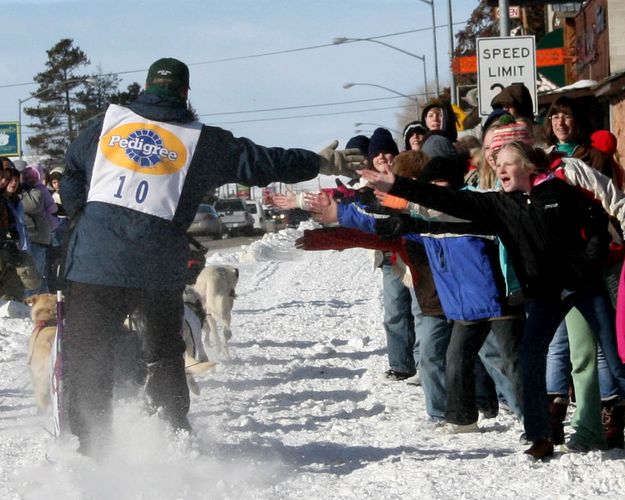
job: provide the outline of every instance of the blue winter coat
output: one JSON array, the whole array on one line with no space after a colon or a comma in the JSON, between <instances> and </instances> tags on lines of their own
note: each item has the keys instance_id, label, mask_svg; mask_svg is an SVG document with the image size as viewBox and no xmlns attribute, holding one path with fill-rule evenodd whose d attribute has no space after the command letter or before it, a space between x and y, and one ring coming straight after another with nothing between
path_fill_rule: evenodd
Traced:
<instances>
[{"instance_id":1,"label":"blue winter coat","mask_svg":"<svg viewBox=\"0 0 625 500\"><path fill-rule=\"evenodd\" d=\"M69 241L66 265L66 276L70 281L133 288L162 289L179 289L184 287L186 279L186 265L189 250L186 232L203 197L212 190L227 183L263 186L275 181L295 183L314 178L318 173L320 158L315 153L300 149L264 148L245 138L236 138L229 132L216 127L203 126L183 187L178 207L171 221L123 207L101 202L86 202L104 116L78 136L67 151L65 175L61 183L61 197L68 215L78 220ZM143 93L128 107L134 112L151 120L175 123L188 123L194 119L184 104L164 100L155 95Z\"/></svg>"},{"instance_id":2,"label":"blue winter coat","mask_svg":"<svg viewBox=\"0 0 625 500\"><path fill-rule=\"evenodd\" d=\"M498 245L492 236L483 237L472 235L449 234L437 235L427 235L409 234L404 237L424 244L441 304L446 317L451 320L459 320L474 321L505 316L510 312L503 302L505 286L498 262ZM375 220L378 216L366 212L363 208L353 204L338 204L338 220L342 226L357 228L367 232L375 232Z\"/></svg>"}]
</instances>

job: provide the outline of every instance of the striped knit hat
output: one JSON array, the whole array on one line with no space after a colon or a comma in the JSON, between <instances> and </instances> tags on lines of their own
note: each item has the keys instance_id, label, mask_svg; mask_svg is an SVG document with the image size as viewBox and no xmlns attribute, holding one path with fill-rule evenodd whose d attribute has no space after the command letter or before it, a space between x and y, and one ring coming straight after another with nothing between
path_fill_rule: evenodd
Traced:
<instances>
[{"instance_id":1,"label":"striped knit hat","mask_svg":"<svg viewBox=\"0 0 625 500\"><path fill-rule=\"evenodd\" d=\"M490 146L490 151L495 152L510 142L520 142L528 144L533 144L533 140L531 131L525 122L513 122L501 126L494 130L493 136Z\"/></svg>"}]
</instances>

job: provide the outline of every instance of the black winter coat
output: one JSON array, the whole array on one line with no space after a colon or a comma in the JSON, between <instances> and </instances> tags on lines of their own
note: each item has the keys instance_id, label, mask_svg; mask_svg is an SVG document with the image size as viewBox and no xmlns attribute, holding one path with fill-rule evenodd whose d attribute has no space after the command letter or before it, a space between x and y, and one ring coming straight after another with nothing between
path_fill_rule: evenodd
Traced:
<instances>
[{"instance_id":1,"label":"black winter coat","mask_svg":"<svg viewBox=\"0 0 625 500\"><path fill-rule=\"evenodd\" d=\"M66 156L66 168L60 191L67 214L79 219L69 241L66 264L66 278L75 282L144 289L182 289L187 281L186 266L189 250L186 232L202 199L210 191L226 183L263 186L275 181L295 183L314 178L318 173L320 157L313 152L301 149L268 148L257 145L245 138L236 138L228 131L215 127L203 126L185 179L177 209L171 221L121 206L100 202L86 202L104 116L78 137L71 145ZM155 95L143 93L129 107L132 111L149 120L182 124L195 120L184 103L166 101Z\"/></svg>"},{"instance_id":2,"label":"black winter coat","mask_svg":"<svg viewBox=\"0 0 625 500\"><path fill-rule=\"evenodd\" d=\"M467 220L477 221L497 234L506 248L526 298L561 292L565 289L573 291L600 285L601 269L607 255L610 238L607 228L608 218L602 208L585 197L580 190L556 178L545 181L533 188L530 195L519 192L512 193L459 191L398 177L390 193Z\"/></svg>"}]
</instances>

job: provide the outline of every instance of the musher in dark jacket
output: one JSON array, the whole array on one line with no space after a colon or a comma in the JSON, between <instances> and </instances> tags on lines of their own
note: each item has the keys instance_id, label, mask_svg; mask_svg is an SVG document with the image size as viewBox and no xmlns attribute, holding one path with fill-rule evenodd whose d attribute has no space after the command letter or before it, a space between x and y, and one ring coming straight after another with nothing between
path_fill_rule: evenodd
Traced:
<instances>
[{"instance_id":1,"label":"musher in dark jacket","mask_svg":"<svg viewBox=\"0 0 625 500\"><path fill-rule=\"evenodd\" d=\"M63 346L66 411L71 432L79 437L81 453L93 455L100 454L110 435L113 382L112 356L114 343L128 314L138 309L143 321L142 355L148 367L146 394L150 408L158 410L174 429L191 430L188 419L189 397L185 374L183 354L185 347L181 335L186 267L189 249L186 233L204 194L226 183L263 186L275 181L295 183L314 178L319 173L346 174L364 159L357 151L335 152L336 142L318 154L306 150L261 147L244 138L235 138L230 132L201 124L188 108L189 72L185 63L166 57L153 63L148 72L145 91L128 107L110 105L103 117L83 132L71 145L66 156L66 168L61 190L64 206L75 225L69 241L66 262L66 330Z\"/></svg>"}]
</instances>

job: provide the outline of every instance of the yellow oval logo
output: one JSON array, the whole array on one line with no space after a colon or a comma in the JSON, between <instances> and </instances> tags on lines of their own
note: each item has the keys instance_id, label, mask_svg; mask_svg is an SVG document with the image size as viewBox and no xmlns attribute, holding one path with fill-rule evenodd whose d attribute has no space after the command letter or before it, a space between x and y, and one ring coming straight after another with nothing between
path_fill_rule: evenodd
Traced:
<instances>
[{"instance_id":1,"label":"yellow oval logo","mask_svg":"<svg viewBox=\"0 0 625 500\"><path fill-rule=\"evenodd\" d=\"M101 138L99 144L100 149L107 159L117 166L145 174L156 175L169 175L175 173L185 166L187 158L186 147L173 133L155 124L141 123L128 123L115 128Z\"/></svg>"}]
</instances>

